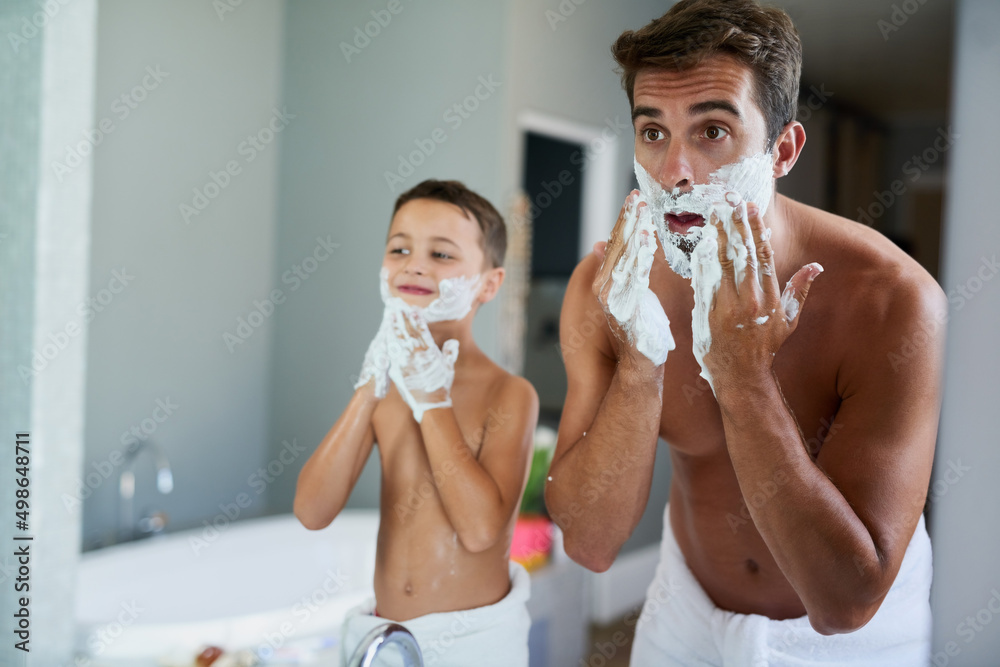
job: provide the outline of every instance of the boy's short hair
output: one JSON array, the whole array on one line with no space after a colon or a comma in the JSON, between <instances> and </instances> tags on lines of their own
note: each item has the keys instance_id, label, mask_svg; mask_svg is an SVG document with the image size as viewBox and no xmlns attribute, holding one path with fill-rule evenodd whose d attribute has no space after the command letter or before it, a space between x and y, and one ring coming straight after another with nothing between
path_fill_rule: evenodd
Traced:
<instances>
[{"instance_id":1,"label":"boy's short hair","mask_svg":"<svg viewBox=\"0 0 1000 667\"><path fill-rule=\"evenodd\" d=\"M756 0L681 0L665 14L638 30L623 32L612 46L612 53L622 70L622 82L632 108L635 77L639 69L645 67L662 67L683 71L694 67L708 57L719 54L731 55L752 70L754 79L754 97L765 118L767 129L767 149L771 148L785 125L795 119L797 107L802 56L800 39L790 17L780 8L760 6Z\"/></svg>"},{"instance_id":2,"label":"boy's short hair","mask_svg":"<svg viewBox=\"0 0 1000 667\"><path fill-rule=\"evenodd\" d=\"M406 203L415 199L431 199L453 204L461 208L464 213L477 221L482 233L482 248L486 259L492 268L502 267L507 245L506 227L502 217L489 201L466 187L463 183L453 180L440 180L428 179L418 184L398 197L393 210L393 215Z\"/></svg>"}]
</instances>

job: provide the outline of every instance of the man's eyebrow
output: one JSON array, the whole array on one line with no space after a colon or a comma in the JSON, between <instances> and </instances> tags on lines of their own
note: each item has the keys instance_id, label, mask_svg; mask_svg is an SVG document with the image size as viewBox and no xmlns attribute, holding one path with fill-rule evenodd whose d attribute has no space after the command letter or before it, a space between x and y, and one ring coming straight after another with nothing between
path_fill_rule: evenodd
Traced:
<instances>
[{"instance_id":1,"label":"man's eyebrow","mask_svg":"<svg viewBox=\"0 0 1000 667\"><path fill-rule=\"evenodd\" d=\"M713 111L723 111L735 116L738 120L742 120L742 116L736 107L730 102L723 100L708 100L691 105L688 109L689 115L698 115Z\"/></svg>"},{"instance_id":2,"label":"man's eyebrow","mask_svg":"<svg viewBox=\"0 0 1000 667\"><path fill-rule=\"evenodd\" d=\"M654 119L659 119L662 115L661 111L655 107L647 106L636 106L632 113L632 122L634 123L638 116L643 115L648 116Z\"/></svg>"}]
</instances>

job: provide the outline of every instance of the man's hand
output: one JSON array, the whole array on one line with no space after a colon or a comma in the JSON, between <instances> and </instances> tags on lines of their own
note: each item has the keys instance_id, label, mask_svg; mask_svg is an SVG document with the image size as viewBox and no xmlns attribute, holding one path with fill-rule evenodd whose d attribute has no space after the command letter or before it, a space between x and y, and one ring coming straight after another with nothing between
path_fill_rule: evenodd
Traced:
<instances>
[{"instance_id":1,"label":"man's hand","mask_svg":"<svg viewBox=\"0 0 1000 667\"><path fill-rule=\"evenodd\" d=\"M824 269L816 262L805 265L792 276L783 292L779 292L769 231L765 229L757 206L729 196L735 203L731 213L732 245L722 220L713 212L709 222L718 230L718 257L722 272L721 284L710 308L708 320L711 333L711 347L702 361L714 379L713 388L717 391L739 386L743 378L770 371L777 351L797 327L800 312L813 281ZM745 269L740 271L737 265L745 256Z\"/></svg>"},{"instance_id":2,"label":"man's hand","mask_svg":"<svg viewBox=\"0 0 1000 667\"><path fill-rule=\"evenodd\" d=\"M446 340L442 349L438 348L424 318L414 308L392 308L390 330L387 343L390 362L389 375L404 399L411 408L415 419L419 424L425 412L431 409L451 406L450 390L454 377L454 365L458 355L459 342L454 339Z\"/></svg>"},{"instance_id":3,"label":"man's hand","mask_svg":"<svg viewBox=\"0 0 1000 667\"><path fill-rule=\"evenodd\" d=\"M675 347L666 315L657 297L648 286L650 272L656 247L655 229L648 208L635 189L626 199L609 241L603 251L603 262L592 285L592 290L608 317L609 327L614 335L618 358L634 362L642 366L660 366L665 362L668 351Z\"/></svg>"}]
</instances>

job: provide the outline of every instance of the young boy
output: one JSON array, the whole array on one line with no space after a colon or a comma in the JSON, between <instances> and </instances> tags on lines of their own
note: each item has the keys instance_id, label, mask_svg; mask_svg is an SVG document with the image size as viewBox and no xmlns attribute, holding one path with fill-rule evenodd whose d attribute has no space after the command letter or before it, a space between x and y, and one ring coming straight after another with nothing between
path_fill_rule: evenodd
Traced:
<instances>
[{"instance_id":1,"label":"young boy","mask_svg":"<svg viewBox=\"0 0 1000 667\"><path fill-rule=\"evenodd\" d=\"M382 298L386 305L381 326L369 348L355 392L345 410L300 472L294 506L295 515L311 531L327 527L343 508L376 441L382 469L381 509L374 582L375 600L347 615L342 638L344 664L370 629L385 622L401 622L416 636L427 665L478 665L527 666L529 619L525 605L531 585L525 570L509 560L512 533L530 466L532 439L538 416L538 396L528 381L503 371L476 346L470 327L479 305L494 298L503 280L506 234L503 219L490 203L458 182L425 180L396 200L382 265Z\"/></svg>"}]
</instances>

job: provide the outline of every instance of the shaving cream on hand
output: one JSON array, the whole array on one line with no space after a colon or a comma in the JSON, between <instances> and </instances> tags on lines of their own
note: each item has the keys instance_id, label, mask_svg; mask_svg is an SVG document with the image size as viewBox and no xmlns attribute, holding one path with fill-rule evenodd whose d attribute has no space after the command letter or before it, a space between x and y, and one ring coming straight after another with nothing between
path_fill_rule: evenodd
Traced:
<instances>
[{"instance_id":1,"label":"shaving cream on hand","mask_svg":"<svg viewBox=\"0 0 1000 667\"><path fill-rule=\"evenodd\" d=\"M669 351L676 347L670 330L669 321L657 296L649 287L649 276L656 247L656 230L648 208L638 206L642 199L640 195L627 204L622 232L625 249L611 273L611 285L607 299L608 311L618 322L635 348L657 366L665 362Z\"/></svg>"},{"instance_id":2,"label":"shaving cream on hand","mask_svg":"<svg viewBox=\"0 0 1000 667\"><path fill-rule=\"evenodd\" d=\"M442 349L438 348L423 316L416 310L409 307L392 308L391 331L388 337L389 375L402 397L410 407L416 421L420 423L425 412L431 409L451 406L450 390L454 379L454 366L458 356L459 342L453 338L445 341Z\"/></svg>"},{"instance_id":3,"label":"shaving cream on hand","mask_svg":"<svg viewBox=\"0 0 1000 667\"><path fill-rule=\"evenodd\" d=\"M707 380L714 391L711 375L702 362L711 345L711 333L708 321L708 315L722 280L722 273L718 250L718 230L710 220L714 216L722 222L728 238L726 255L733 263L737 289L755 252L752 235L736 227L732 221L734 206L726 202L727 193L734 192L740 195L745 218L745 202L757 204L762 218L770 201L773 189L773 153L756 154L723 166L710 174L708 184L696 184L683 193L678 187L668 192L634 158L634 169L640 190L650 209L667 262L679 276L690 279L696 302L692 311L693 353L702 369L701 376ZM702 216L707 223L682 234L671 231L664 218L667 213L694 213Z\"/></svg>"},{"instance_id":4,"label":"shaving cream on hand","mask_svg":"<svg viewBox=\"0 0 1000 667\"><path fill-rule=\"evenodd\" d=\"M374 391L376 398L384 398L387 392L389 377L388 373L390 364L388 354L387 340L391 326L391 311L388 306L384 309L382 321L376 334L366 351L359 379L353 388L358 389L374 379Z\"/></svg>"}]
</instances>

